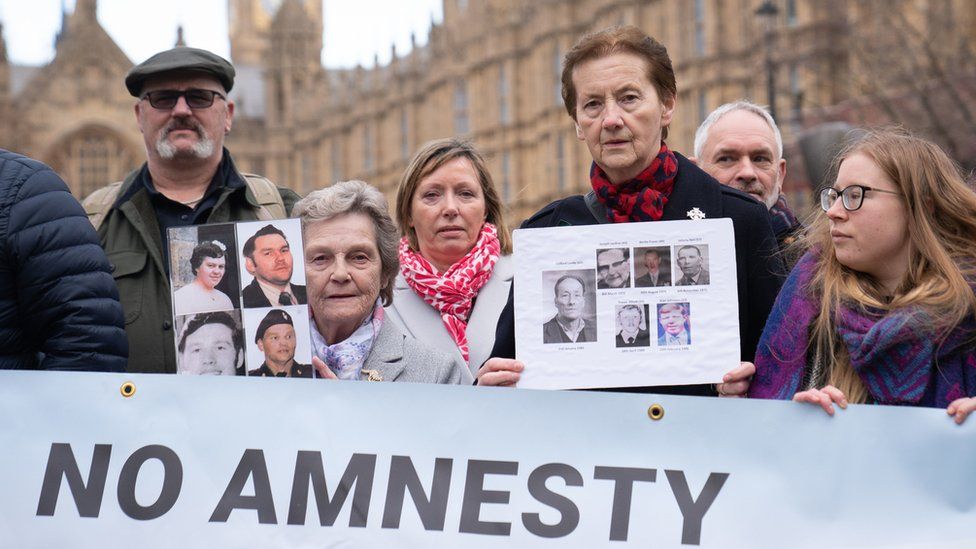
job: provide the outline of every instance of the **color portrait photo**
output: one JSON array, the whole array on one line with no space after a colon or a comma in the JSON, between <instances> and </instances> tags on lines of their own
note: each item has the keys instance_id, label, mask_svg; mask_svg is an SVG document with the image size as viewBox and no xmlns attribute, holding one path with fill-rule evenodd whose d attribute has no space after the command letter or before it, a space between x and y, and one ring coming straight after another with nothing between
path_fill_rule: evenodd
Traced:
<instances>
[{"instance_id":1,"label":"color portrait photo","mask_svg":"<svg viewBox=\"0 0 976 549\"><path fill-rule=\"evenodd\" d=\"M171 282L174 290L173 296L174 314L178 316L202 312L231 310L239 307L239 297L235 231L233 223L174 228L169 230L169 258Z\"/></svg>"}]
</instances>

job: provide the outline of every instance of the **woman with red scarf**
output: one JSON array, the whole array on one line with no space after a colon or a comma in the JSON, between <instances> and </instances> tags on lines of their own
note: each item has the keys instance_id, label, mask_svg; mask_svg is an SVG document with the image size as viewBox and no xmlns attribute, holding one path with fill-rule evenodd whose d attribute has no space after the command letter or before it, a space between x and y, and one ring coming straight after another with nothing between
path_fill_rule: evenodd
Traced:
<instances>
[{"instance_id":1,"label":"woman with red scarf","mask_svg":"<svg viewBox=\"0 0 976 549\"><path fill-rule=\"evenodd\" d=\"M577 137L586 144L593 160L589 174L592 192L555 201L524 222L522 228L731 217L735 232L741 360L752 361L760 334L783 279L783 265L776 255L776 242L765 207L743 193L723 186L665 144L676 103L677 89L672 64L665 47L634 26L611 28L582 37L564 58L562 77L562 98L575 126ZM479 385L513 385L525 366L515 358L514 317L511 297L499 321L492 357L478 372ZM746 391L753 366L745 363L725 376L726 383L717 385L636 388L643 392L740 396Z\"/></svg>"},{"instance_id":2,"label":"woman with red scarf","mask_svg":"<svg viewBox=\"0 0 976 549\"><path fill-rule=\"evenodd\" d=\"M396 216L403 237L399 249L400 271L395 283L393 304L386 308L388 318L397 324L404 332L437 349L454 354L471 366L473 375L490 354L499 315L506 302L514 273L510 257L512 247L510 236L501 213L501 204L484 160L471 143L456 139L442 139L427 143L415 154L401 180L397 193Z\"/></svg>"}]
</instances>

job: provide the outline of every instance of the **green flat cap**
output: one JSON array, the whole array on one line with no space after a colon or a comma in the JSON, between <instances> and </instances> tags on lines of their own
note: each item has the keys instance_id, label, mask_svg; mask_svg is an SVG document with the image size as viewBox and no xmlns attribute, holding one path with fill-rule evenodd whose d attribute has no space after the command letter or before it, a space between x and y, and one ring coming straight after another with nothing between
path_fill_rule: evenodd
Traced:
<instances>
[{"instance_id":1,"label":"green flat cap","mask_svg":"<svg viewBox=\"0 0 976 549\"><path fill-rule=\"evenodd\" d=\"M183 46L178 47L158 53L131 69L125 79L126 86L131 95L139 97L146 79L169 72L182 71L192 71L206 73L216 78L222 85L225 91L229 92L233 86L235 74L235 69L227 60L211 52L201 49Z\"/></svg>"}]
</instances>

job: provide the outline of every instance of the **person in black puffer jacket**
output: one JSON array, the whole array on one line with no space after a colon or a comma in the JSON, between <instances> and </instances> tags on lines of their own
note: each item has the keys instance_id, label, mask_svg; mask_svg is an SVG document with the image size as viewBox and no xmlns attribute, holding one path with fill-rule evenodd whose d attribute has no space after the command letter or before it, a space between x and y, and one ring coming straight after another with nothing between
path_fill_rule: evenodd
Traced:
<instances>
[{"instance_id":1,"label":"person in black puffer jacket","mask_svg":"<svg viewBox=\"0 0 976 549\"><path fill-rule=\"evenodd\" d=\"M128 354L128 345L124 330L124 316L107 258L83 209L57 174L44 164L12 152L0 150L0 369L23 369L124 371Z\"/></svg>"}]
</instances>

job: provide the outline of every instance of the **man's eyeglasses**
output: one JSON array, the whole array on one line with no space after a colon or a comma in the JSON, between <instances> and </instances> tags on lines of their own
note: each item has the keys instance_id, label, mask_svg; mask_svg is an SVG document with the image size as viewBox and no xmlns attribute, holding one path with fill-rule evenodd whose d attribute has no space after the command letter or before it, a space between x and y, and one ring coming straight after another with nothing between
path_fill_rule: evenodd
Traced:
<instances>
[{"instance_id":1,"label":"man's eyeglasses","mask_svg":"<svg viewBox=\"0 0 976 549\"><path fill-rule=\"evenodd\" d=\"M158 90L145 93L141 98L148 100L151 106L156 109L165 110L173 109L177 104L180 97L184 97L188 106L192 109L202 109L209 108L213 103L216 97L226 100L226 97L220 93L212 90L200 89L188 89L186 90Z\"/></svg>"},{"instance_id":2,"label":"man's eyeglasses","mask_svg":"<svg viewBox=\"0 0 976 549\"><path fill-rule=\"evenodd\" d=\"M868 191L886 193L901 196L901 193L897 192L874 188L862 185L850 185L841 191L831 188L822 189L820 193L820 204L823 211L828 211L837 200L839 196L842 200L842 205L848 211L856 211L862 206L865 195Z\"/></svg>"},{"instance_id":3,"label":"man's eyeglasses","mask_svg":"<svg viewBox=\"0 0 976 549\"><path fill-rule=\"evenodd\" d=\"M621 260L608 264L602 265L598 265L597 270L599 273L608 272L612 268L616 269L629 260L625 259Z\"/></svg>"}]
</instances>

